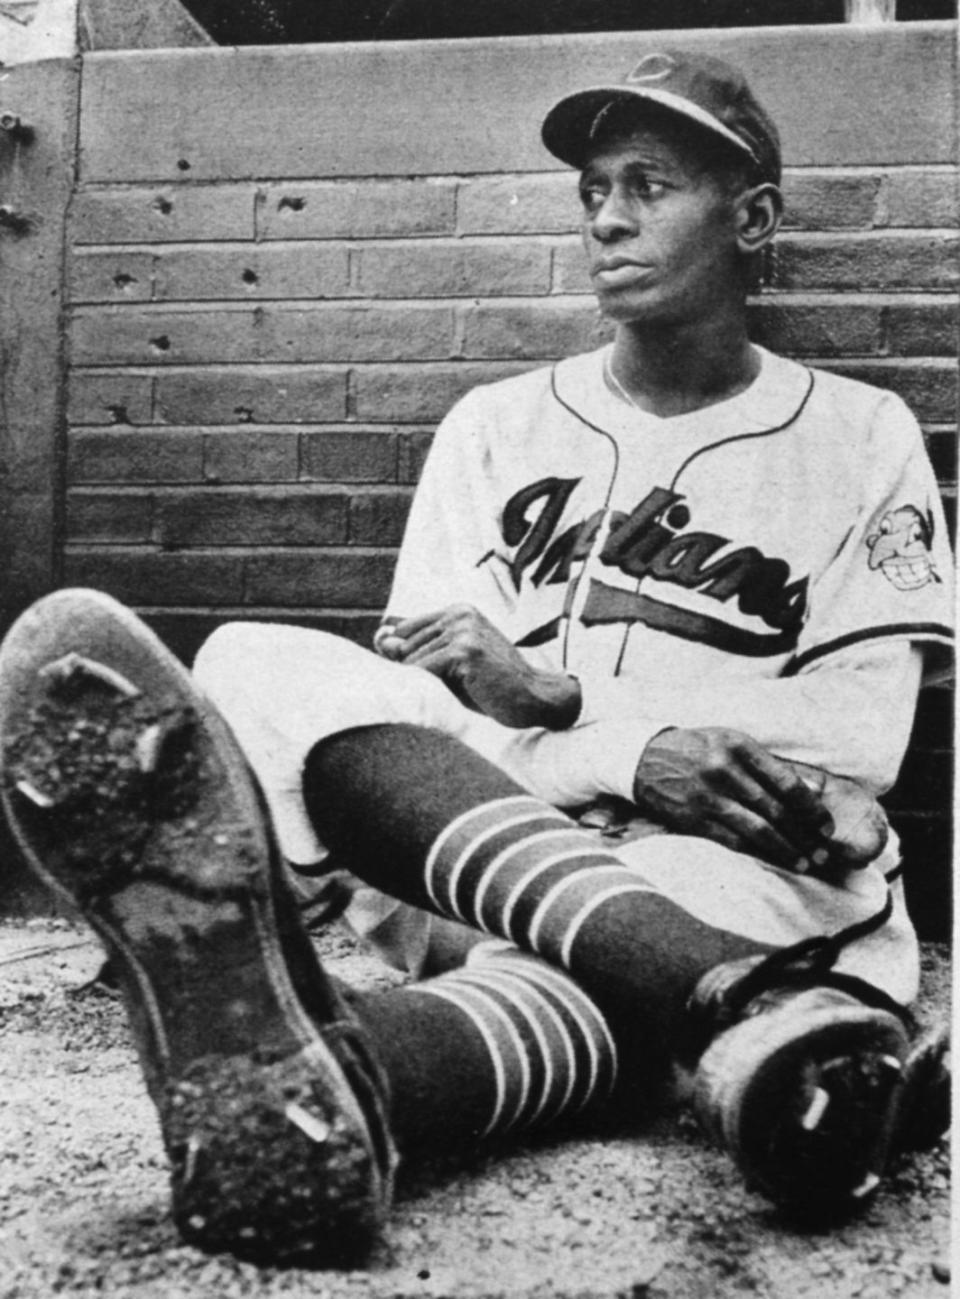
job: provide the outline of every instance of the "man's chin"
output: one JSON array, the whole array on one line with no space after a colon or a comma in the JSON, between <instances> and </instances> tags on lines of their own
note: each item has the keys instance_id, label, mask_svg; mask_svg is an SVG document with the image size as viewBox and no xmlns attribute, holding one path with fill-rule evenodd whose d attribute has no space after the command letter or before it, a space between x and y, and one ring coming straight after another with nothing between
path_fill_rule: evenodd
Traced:
<instances>
[{"instance_id":1,"label":"man's chin","mask_svg":"<svg viewBox=\"0 0 960 1299\"><path fill-rule=\"evenodd\" d=\"M611 293L596 293L597 305L603 316L617 325L650 325L671 323L668 312L654 300L647 298L639 301L636 295L626 295Z\"/></svg>"}]
</instances>

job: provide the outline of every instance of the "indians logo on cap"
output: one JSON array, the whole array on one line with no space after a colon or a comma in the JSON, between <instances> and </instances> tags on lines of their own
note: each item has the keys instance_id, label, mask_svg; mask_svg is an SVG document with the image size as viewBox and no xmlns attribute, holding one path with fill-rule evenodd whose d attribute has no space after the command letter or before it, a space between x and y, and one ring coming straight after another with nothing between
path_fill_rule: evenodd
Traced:
<instances>
[{"instance_id":1,"label":"indians logo on cap","mask_svg":"<svg viewBox=\"0 0 960 1299\"><path fill-rule=\"evenodd\" d=\"M668 77L675 69L677 65L676 60L670 55L663 53L654 53L644 57L626 78L627 83L659 81Z\"/></svg>"}]
</instances>

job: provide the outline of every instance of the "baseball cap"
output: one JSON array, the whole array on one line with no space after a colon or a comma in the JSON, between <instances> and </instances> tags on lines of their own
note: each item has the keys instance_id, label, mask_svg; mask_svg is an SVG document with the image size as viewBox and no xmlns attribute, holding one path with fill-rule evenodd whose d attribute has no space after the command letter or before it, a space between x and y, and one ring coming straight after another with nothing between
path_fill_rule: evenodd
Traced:
<instances>
[{"instance_id":1,"label":"baseball cap","mask_svg":"<svg viewBox=\"0 0 960 1299\"><path fill-rule=\"evenodd\" d=\"M779 185L781 170L780 143L776 126L750 89L742 73L719 58L671 49L645 55L619 84L590 87L562 98L549 111L542 126L542 139L548 150L563 162L581 169L593 138L609 108L618 104L654 104L680 115L719 136L752 158L762 179Z\"/></svg>"}]
</instances>

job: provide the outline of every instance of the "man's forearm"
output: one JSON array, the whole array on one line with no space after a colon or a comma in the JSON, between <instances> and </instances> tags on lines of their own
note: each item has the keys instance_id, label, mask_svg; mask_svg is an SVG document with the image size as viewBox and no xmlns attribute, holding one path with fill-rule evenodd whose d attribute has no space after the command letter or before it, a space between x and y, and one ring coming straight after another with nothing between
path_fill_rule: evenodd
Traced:
<instances>
[{"instance_id":1,"label":"man's forearm","mask_svg":"<svg viewBox=\"0 0 960 1299\"><path fill-rule=\"evenodd\" d=\"M744 732L777 755L856 780L875 793L882 793L895 781L911 731L921 671L920 651L899 643L834 656L828 665L793 678L763 680L738 678L679 687L654 681L641 684L621 678L601 683L591 696L589 683L584 691L585 705L603 709L605 715L592 718L594 725L623 742L624 726L632 716L645 727L656 718L662 727L726 727ZM623 757L613 759L618 770L623 770Z\"/></svg>"}]
</instances>

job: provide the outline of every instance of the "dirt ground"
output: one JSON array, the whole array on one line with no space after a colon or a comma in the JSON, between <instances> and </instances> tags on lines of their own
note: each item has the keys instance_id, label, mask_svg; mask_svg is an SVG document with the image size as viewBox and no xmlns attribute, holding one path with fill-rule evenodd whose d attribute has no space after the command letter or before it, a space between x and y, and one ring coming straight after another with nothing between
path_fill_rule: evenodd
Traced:
<instances>
[{"instance_id":1,"label":"dirt ground","mask_svg":"<svg viewBox=\"0 0 960 1299\"><path fill-rule=\"evenodd\" d=\"M338 1299L399 1299L406 1297L540 1296L695 1299L755 1296L773 1299L883 1299L949 1295L949 1154L946 1140L934 1152L898 1165L883 1192L859 1219L830 1232L797 1231L746 1188L724 1156L706 1147L690 1119L679 1114L649 1122L629 1136L553 1140L475 1157L468 1167L419 1169L403 1186L386 1241L366 1271L328 1272L264 1269L226 1257L209 1257L180 1243L167 1214L165 1164L155 1117L141 1082L122 1008L110 995L84 986L97 970L101 953L86 932L63 921L44 919L0 924L0 1299L47 1299L52 1294L138 1299L299 1295ZM356 984L370 986L386 976L336 930L322 947L333 969ZM944 948L924 949L924 1014L947 1013L950 977Z\"/></svg>"}]
</instances>

